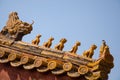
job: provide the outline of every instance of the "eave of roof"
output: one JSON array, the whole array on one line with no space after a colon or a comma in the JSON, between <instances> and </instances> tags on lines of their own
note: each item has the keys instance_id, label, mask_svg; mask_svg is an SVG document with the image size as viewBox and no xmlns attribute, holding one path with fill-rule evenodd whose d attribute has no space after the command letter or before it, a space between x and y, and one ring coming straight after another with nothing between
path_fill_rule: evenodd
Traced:
<instances>
[{"instance_id":1,"label":"eave of roof","mask_svg":"<svg viewBox=\"0 0 120 80\"><path fill-rule=\"evenodd\" d=\"M35 45L39 43L39 39L42 36L40 35L36 36L36 38L38 41L36 44L34 40L31 42L35 44L33 44L27 43L21 41L23 36L30 33L32 30L32 25L34 22L32 24L26 23L28 22L23 22L20 20L19 19L17 12L13 12L8 16L10 16L8 21L6 25L2 30L0 33L0 63L10 63L11 66L16 67L23 66L23 68L28 70L35 69L37 71L42 73L43 72L51 71L52 74L59 75L65 73L70 77L77 77L84 76L86 79L91 80L96 80L100 79L103 80L107 80L109 74L111 69L112 68L114 67L113 60L114 59L112 55L110 54L109 47L106 45L103 45L101 49L104 47L104 51L103 49L102 52L100 56L97 60L92 59L92 57L87 55L86 57L86 54L88 54L88 52L85 53L85 56L84 55L82 56L76 54L77 47L80 46L80 42L76 42L76 43L72 49L74 50L72 51L62 51L63 47L64 49L64 44L67 40L64 38L61 39L60 42L55 49L48 47ZM93 54L95 49L98 47L95 45L94 44L91 48L93 49L91 54ZM62 45L59 49L60 44ZM51 39L53 39L52 37ZM105 44L105 40L104 43Z\"/></svg>"}]
</instances>

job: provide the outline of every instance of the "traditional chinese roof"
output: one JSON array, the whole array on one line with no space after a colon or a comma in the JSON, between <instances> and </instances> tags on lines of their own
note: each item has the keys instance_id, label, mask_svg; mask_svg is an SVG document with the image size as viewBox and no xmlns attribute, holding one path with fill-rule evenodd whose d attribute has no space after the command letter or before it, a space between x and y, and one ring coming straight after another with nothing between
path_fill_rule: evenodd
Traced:
<instances>
[{"instance_id":1,"label":"traditional chinese roof","mask_svg":"<svg viewBox=\"0 0 120 80\"><path fill-rule=\"evenodd\" d=\"M81 43L78 40L75 44L70 51L63 51L64 45L67 41L65 38L62 38L59 43L59 44L54 47L56 48L50 48L54 39L54 38L51 37L50 39L41 46L37 45L39 44L41 35L36 36L36 39L33 40L32 43L28 43L21 41L23 36L31 32L32 30L32 24L30 24L26 22L21 21L18 16L17 12L12 12L9 16L8 22L7 23L5 27L1 30L0 37L0 63L11 63L9 64L13 67L16 67L23 66L23 69L29 70L34 69L39 72L41 73L45 73L46 72L51 71L52 74L57 75L65 74L70 77L78 77L83 76L87 79L85 80L107 80L108 78L108 74L110 73L111 67L112 69L114 65L113 62L113 57L110 52L109 49L108 45L107 45L104 40L103 43L101 47L100 48L100 55L98 59L92 59L92 57L94 53L94 51L97 47L96 45L92 45L89 50L86 50L82 55L78 55L76 52Z\"/></svg>"}]
</instances>

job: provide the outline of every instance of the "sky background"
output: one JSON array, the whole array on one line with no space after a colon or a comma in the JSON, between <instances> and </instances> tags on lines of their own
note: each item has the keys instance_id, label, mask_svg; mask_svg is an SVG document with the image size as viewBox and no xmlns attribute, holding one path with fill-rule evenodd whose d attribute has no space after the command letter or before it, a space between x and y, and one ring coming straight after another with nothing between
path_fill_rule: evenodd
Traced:
<instances>
[{"instance_id":1,"label":"sky background","mask_svg":"<svg viewBox=\"0 0 120 80\"><path fill-rule=\"evenodd\" d=\"M68 40L66 44L65 45L64 51L69 51L76 41L80 41L81 42L81 46L79 47L78 54L81 55L83 51L88 49L92 44L96 44L98 47L95 51L93 58L97 60L99 53L99 49L103 39L106 40L107 44L109 45L111 54L114 56L114 62L115 66L114 67L109 75L109 79L107 80L120 80L120 31L120 0L22 0L0 0L0 31L4 25L5 27L6 22L8 19L8 14L13 11L14 11L18 12L19 18L23 21L31 23L33 19L35 22L33 26L33 30L30 35L26 35L23 39L23 41L31 43L31 40L34 39L37 34L41 34L42 35L40 45L44 44L42 43L46 41L47 41L49 37L53 36L55 39L53 42L52 48L58 43L61 38L65 38Z\"/></svg>"}]
</instances>

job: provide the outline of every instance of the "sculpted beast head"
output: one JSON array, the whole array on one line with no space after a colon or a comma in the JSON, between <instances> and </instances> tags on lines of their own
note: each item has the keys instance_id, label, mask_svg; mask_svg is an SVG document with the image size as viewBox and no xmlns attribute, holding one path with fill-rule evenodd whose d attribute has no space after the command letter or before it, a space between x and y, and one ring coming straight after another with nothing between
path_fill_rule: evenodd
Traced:
<instances>
[{"instance_id":1,"label":"sculpted beast head","mask_svg":"<svg viewBox=\"0 0 120 80\"><path fill-rule=\"evenodd\" d=\"M18 13L16 12L12 12L9 14L9 18L7 22L5 27L2 29L1 34L6 36L8 38L16 40L16 41L21 40L24 35L29 34L32 30L32 26L34 22L34 21L30 24L26 22L21 21L18 16Z\"/></svg>"}]
</instances>

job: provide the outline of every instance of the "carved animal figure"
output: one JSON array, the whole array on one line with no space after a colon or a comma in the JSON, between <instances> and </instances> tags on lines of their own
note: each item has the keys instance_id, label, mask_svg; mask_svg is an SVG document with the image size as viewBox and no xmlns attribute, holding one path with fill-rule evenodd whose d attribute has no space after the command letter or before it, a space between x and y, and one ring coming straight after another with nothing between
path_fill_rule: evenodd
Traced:
<instances>
[{"instance_id":1,"label":"carved animal figure","mask_svg":"<svg viewBox=\"0 0 120 80\"><path fill-rule=\"evenodd\" d=\"M79 45L80 47L81 43L78 41L77 41L70 51L70 52L75 54L77 52L78 48Z\"/></svg>"},{"instance_id":2,"label":"carved animal figure","mask_svg":"<svg viewBox=\"0 0 120 80\"><path fill-rule=\"evenodd\" d=\"M50 37L47 42L46 42L42 45L45 47L50 48L51 44L52 46L52 41L55 39L52 37Z\"/></svg>"},{"instance_id":3,"label":"carved animal figure","mask_svg":"<svg viewBox=\"0 0 120 80\"><path fill-rule=\"evenodd\" d=\"M94 50L98 47L95 45L93 45L90 47L91 48L83 52L83 56L90 58L92 58L93 54L94 56Z\"/></svg>"},{"instance_id":4,"label":"carved animal figure","mask_svg":"<svg viewBox=\"0 0 120 80\"><path fill-rule=\"evenodd\" d=\"M7 31L7 32L11 34L15 34L15 33L17 29L14 28L16 28L15 25L20 24L23 22L20 20L19 19L17 12L13 12L9 14L9 18L6 24L6 25L2 31L3 32Z\"/></svg>"},{"instance_id":5,"label":"carved animal figure","mask_svg":"<svg viewBox=\"0 0 120 80\"><path fill-rule=\"evenodd\" d=\"M55 49L60 50L62 51L64 47L64 44L68 41L64 38L62 38L59 42L59 44L55 46Z\"/></svg>"},{"instance_id":6,"label":"carved animal figure","mask_svg":"<svg viewBox=\"0 0 120 80\"><path fill-rule=\"evenodd\" d=\"M102 44L100 48L100 52L99 57L101 57L104 51L106 46L107 46L105 40L102 40Z\"/></svg>"},{"instance_id":7,"label":"carved animal figure","mask_svg":"<svg viewBox=\"0 0 120 80\"><path fill-rule=\"evenodd\" d=\"M7 21L6 26L10 27L14 27L15 24L19 22L23 22L20 20L19 21L18 13L16 12L11 12L9 16L9 20Z\"/></svg>"},{"instance_id":8,"label":"carved animal figure","mask_svg":"<svg viewBox=\"0 0 120 80\"><path fill-rule=\"evenodd\" d=\"M1 32L2 34L7 36L8 38L16 40L16 41L21 40L24 35L29 34L32 30L32 26L34 22L32 24L26 23L28 22L23 22L19 19L18 14L17 12L12 12L11 14L10 12L9 18L7 22L5 27L3 28Z\"/></svg>"},{"instance_id":9,"label":"carved animal figure","mask_svg":"<svg viewBox=\"0 0 120 80\"><path fill-rule=\"evenodd\" d=\"M101 58L105 60L107 63L113 63L114 58L113 57L110 53L109 47L107 46L105 46L103 53L99 59L101 59Z\"/></svg>"},{"instance_id":10,"label":"carved animal figure","mask_svg":"<svg viewBox=\"0 0 120 80\"><path fill-rule=\"evenodd\" d=\"M32 44L37 45L39 44L41 35L39 33L39 36L38 34L34 40L32 40Z\"/></svg>"}]
</instances>

